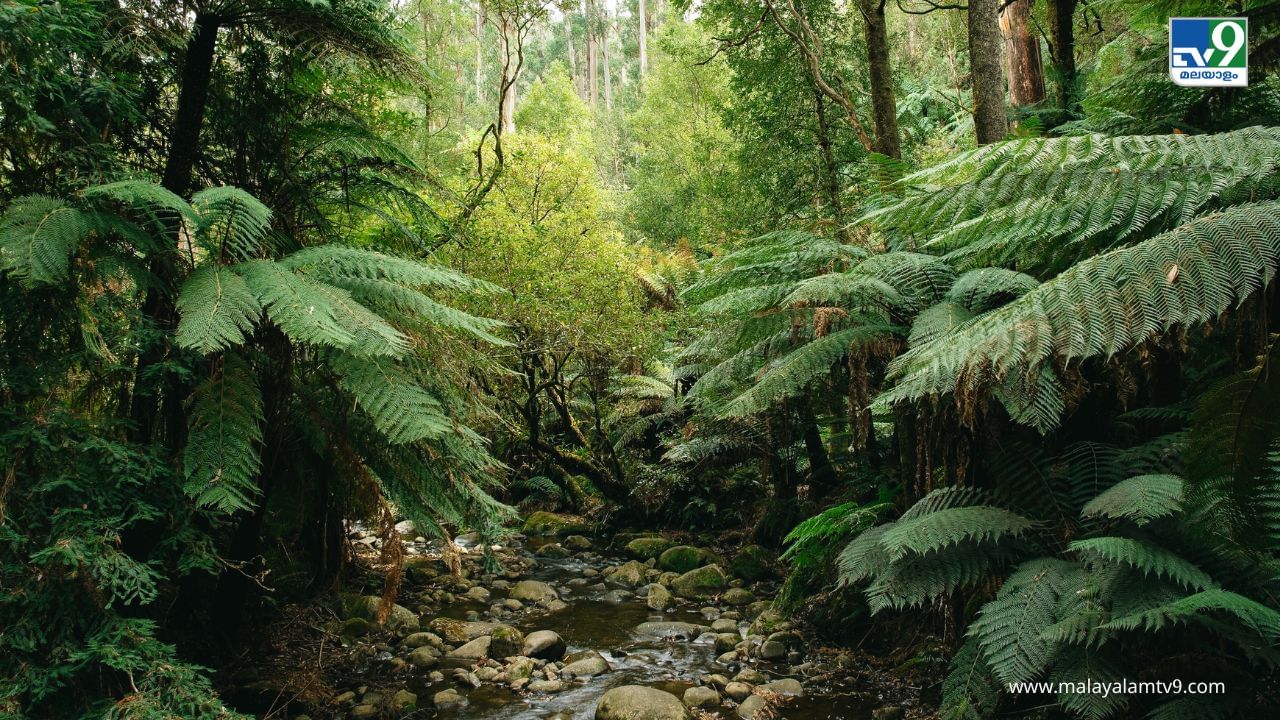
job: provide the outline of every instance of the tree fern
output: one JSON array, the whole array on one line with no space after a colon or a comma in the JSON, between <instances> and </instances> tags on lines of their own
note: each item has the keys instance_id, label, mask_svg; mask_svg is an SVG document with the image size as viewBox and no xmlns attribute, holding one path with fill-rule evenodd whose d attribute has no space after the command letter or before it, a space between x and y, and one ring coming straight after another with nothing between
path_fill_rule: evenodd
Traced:
<instances>
[{"instance_id":1,"label":"tree fern","mask_svg":"<svg viewBox=\"0 0 1280 720\"><path fill-rule=\"evenodd\" d=\"M1171 515L1181 508L1184 483L1181 477L1173 475L1141 475L1122 481L1096 497L1084 506L1081 513L1083 517L1106 517L1116 519L1128 519L1139 525L1143 525L1153 520Z\"/></svg>"},{"instance_id":2,"label":"tree fern","mask_svg":"<svg viewBox=\"0 0 1280 720\"><path fill-rule=\"evenodd\" d=\"M1076 541L1070 544L1069 549L1088 558L1098 558L1113 563L1120 563L1138 570L1145 574L1167 579L1181 586L1200 590L1216 587L1216 583L1203 570L1168 550L1137 539L1117 537L1100 537Z\"/></svg>"},{"instance_id":3,"label":"tree fern","mask_svg":"<svg viewBox=\"0 0 1280 720\"><path fill-rule=\"evenodd\" d=\"M939 711L943 720L982 720L993 716L998 705L1002 685L992 672L976 639L971 636L964 642L951 659L950 667L942 685L942 696Z\"/></svg>"},{"instance_id":4,"label":"tree fern","mask_svg":"<svg viewBox=\"0 0 1280 720\"><path fill-rule=\"evenodd\" d=\"M369 416L376 428L392 443L404 444L430 438L438 438L453 430L453 425L444 412L439 400L414 380L411 375L388 358L365 358L339 353L332 357L330 364L339 377L339 386L355 399L357 407Z\"/></svg>"},{"instance_id":5,"label":"tree fern","mask_svg":"<svg viewBox=\"0 0 1280 720\"><path fill-rule=\"evenodd\" d=\"M986 506L971 506L944 509L914 518L898 520L882 537L881 541L893 562L909 554L920 555L960 544L1002 540L1018 537L1034 526L1033 521L1004 509Z\"/></svg>"},{"instance_id":6,"label":"tree fern","mask_svg":"<svg viewBox=\"0 0 1280 720\"><path fill-rule=\"evenodd\" d=\"M959 275L946 294L946 299L975 314L982 313L1005 304L1033 290L1039 285L1039 281L1029 275L1002 268L980 268L965 272Z\"/></svg>"},{"instance_id":7,"label":"tree fern","mask_svg":"<svg viewBox=\"0 0 1280 720\"><path fill-rule=\"evenodd\" d=\"M176 303L181 318L174 338L178 345L207 353L224 349L242 343L257 321L262 312L258 298L243 278L228 268L209 265L194 271L184 283Z\"/></svg>"},{"instance_id":8,"label":"tree fern","mask_svg":"<svg viewBox=\"0 0 1280 720\"><path fill-rule=\"evenodd\" d=\"M984 605L979 616L969 627L968 633L978 639L988 666L1003 683L1028 681L1040 676L1054 659L1057 644L1043 634L1057 619L1057 612L1062 595L1072 589L1069 579L1076 573L1075 563L1049 558L1039 558L1022 564L1004 581L996 598Z\"/></svg>"},{"instance_id":9,"label":"tree fern","mask_svg":"<svg viewBox=\"0 0 1280 720\"><path fill-rule=\"evenodd\" d=\"M1207 612L1220 612L1273 644L1280 636L1280 612L1249 598L1221 588L1208 588L1196 593L1162 605L1112 619L1105 627L1115 629L1156 631L1168 625L1207 620Z\"/></svg>"},{"instance_id":10,"label":"tree fern","mask_svg":"<svg viewBox=\"0 0 1280 720\"><path fill-rule=\"evenodd\" d=\"M43 196L27 196L14 201L0 219L0 270L27 284L48 284L60 281L67 277L70 257L92 228L92 220L79 210L62 200Z\"/></svg>"},{"instance_id":11,"label":"tree fern","mask_svg":"<svg viewBox=\"0 0 1280 720\"><path fill-rule=\"evenodd\" d=\"M201 505L227 513L252 507L260 464L259 445L262 440L263 409L261 395L252 368L235 353L227 353L222 359L214 374L196 390L190 410L188 440L183 456L187 492Z\"/></svg>"},{"instance_id":12,"label":"tree fern","mask_svg":"<svg viewBox=\"0 0 1280 720\"><path fill-rule=\"evenodd\" d=\"M257 199L239 188L224 186L210 188L197 192L192 198L191 204L198 216L196 238L218 261L230 263L249 260L260 256L263 242L270 229L271 211Z\"/></svg>"},{"instance_id":13,"label":"tree fern","mask_svg":"<svg viewBox=\"0 0 1280 720\"><path fill-rule=\"evenodd\" d=\"M956 334L912 349L894 361L891 371L894 387L879 399L890 404L953 392L968 403L978 393L1005 382L1004 389L1032 395L1041 392L1041 383L1010 385L1005 380L1035 376L1051 363L1114 355L1170 328L1200 324L1235 306L1272 280L1280 254L1280 203L1237 206L1201 219L1140 244L1088 259L1011 303L982 316ZM1023 413L1023 419L1043 429L1053 428L1060 418ZM1034 396L1017 400L1020 407L1036 407Z\"/></svg>"}]
</instances>

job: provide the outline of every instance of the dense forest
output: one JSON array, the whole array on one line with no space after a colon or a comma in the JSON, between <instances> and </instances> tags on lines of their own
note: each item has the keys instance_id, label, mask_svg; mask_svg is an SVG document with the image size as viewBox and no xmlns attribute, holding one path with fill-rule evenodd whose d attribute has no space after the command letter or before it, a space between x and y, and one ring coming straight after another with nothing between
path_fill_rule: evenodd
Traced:
<instances>
[{"instance_id":1,"label":"dense forest","mask_svg":"<svg viewBox=\"0 0 1280 720\"><path fill-rule=\"evenodd\" d=\"M1280 375L1280 76L1280 1L1157 0L0 0L0 719L465 718L730 719L1257 718L1280 710ZM1170 17L1247 17L1247 87L1180 87L1170 79Z\"/></svg>"}]
</instances>

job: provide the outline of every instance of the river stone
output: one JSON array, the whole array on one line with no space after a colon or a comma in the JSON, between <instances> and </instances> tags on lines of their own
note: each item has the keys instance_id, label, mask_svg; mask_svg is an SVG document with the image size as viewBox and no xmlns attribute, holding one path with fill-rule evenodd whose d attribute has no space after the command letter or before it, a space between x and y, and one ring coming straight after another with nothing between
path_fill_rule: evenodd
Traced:
<instances>
[{"instance_id":1,"label":"river stone","mask_svg":"<svg viewBox=\"0 0 1280 720\"><path fill-rule=\"evenodd\" d=\"M459 694L456 690L451 689L447 689L436 693L433 697L433 702L436 708L440 710L444 710L459 709L466 706L468 702L466 698Z\"/></svg>"},{"instance_id":2,"label":"river stone","mask_svg":"<svg viewBox=\"0 0 1280 720\"><path fill-rule=\"evenodd\" d=\"M570 606L566 602L556 599L545 602L543 606L549 613L557 613L569 609Z\"/></svg>"},{"instance_id":3,"label":"river stone","mask_svg":"<svg viewBox=\"0 0 1280 720\"><path fill-rule=\"evenodd\" d=\"M676 696L658 689L635 685L629 685L610 689L599 701L595 710L595 720L688 720L690 716L683 703Z\"/></svg>"},{"instance_id":4,"label":"river stone","mask_svg":"<svg viewBox=\"0 0 1280 720\"><path fill-rule=\"evenodd\" d=\"M641 561L655 559L674 544L670 540L660 537L644 537L635 539L628 543L624 549L628 556Z\"/></svg>"},{"instance_id":5,"label":"river stone","mask_svg":"<svg viewBox=\"0 0 1280 720\"><path fill-rule=\"evenodd\" d=\"M789 628L790 624L782 613L775 608L769 607L758 614L748 630L749 634L768 635ZM751 607L757 605L753 603Z\"/></svg>"},{"instance_id":6,"label":"river stone","mask_svg":"<svg viewBox=\"0 0 1280 720\"><path fill-rule=\"evenodd\" d=\"M737 644L741 641L741 637L736 633L720 633L715 635L714 639L715 651L719 654L734 650Z\"/></svg>"},{"instance_id":7,"label":"river stone","mask_svg":"<svg viewBox=\"0 0 1280 720\"><path fill-rule=\"evenodd\" d=\"M728 580L718 565L707 565L685 573L672 582L672 589L677 596L688 598L705 598L714 596L725 589Z\"/></svg>"},{"instance_id":8,"label":"river stone","mask_svg":"<svg viewBox=\"0 0 1280 720\"><path fill-rule=\"evenodd\" d=\"M737 651L729 651L717 657L716 661L721 664L725 665L729 665L738 661L739 657Z\"/></svg>"},{"instance_id":9,"label":"river stone","mask_svg":"<svg viewBox=\"0 0 1280 720\"><path fill-rule=\"evenodd\" d=\"M363 720L369 718L375 718L378 714L378 710L374 705L362 704L351 708L350 717L356 720Z\"/></svg>"},{"instance_id":10,"label":"river stone","mask_svg":"<svg viewBox=\"0 0 1280 720\"><path fill-rule=\"evenodd\" d=\"M479 586L473 586L464 593L465 598L472 601L482 603L486 603L490 600L491 594L486 588Z\"/></svg>"},{"instance_id":11,"label":"river stone","mask_svg":"<svg viewBox=\"0 0 1280 720\"><path fill-rule=\"evenodd\" d=\"M571 554L570 550L559 543L550 543L539 548L535 554L538 556L558 559L567 557Z\"/></svg>"},{"instance_id":12,"label":"river stone","mask_svg":"<svg viewBox=\"0 0 1280 720\"><path fill-rule=\"evenodd\" d=\"M682 701L685 706L691 708L716 708L720 703L720 696L715 690L709 687L701 686L695 686L687 689L683 694Z\"/></svg>"},{"instance_id":13,"label":"river stone","mask_svg":"<svg viewBox=\"0 0 1280 720\"><path fill-rule=\"evenodd\" d=\"M377 623L378 610L381 603L381 597L373 595L364 596L356 595L346 595L341 600L344 619L358 618L363 619L371 623ZM386 625L390 629L403 631L411 633L420 630L419 620L416 614L404 606L396 604L392 608L387 618Z\"/></svg>"},{"instance_id":14,"label":"river stone","mask_svg":"<svg viewBox=\"0 0 1280 720\"><path fill-rule=\"evenodd\" d=\"M803 685L797 680L790 678L785 678L769 682L761 686L761 689L780 695L787 696L803 696Z\"/></svg>"},{"instance_id":15,"label":"river stone","mask_svg":"<svg viewBox=\"0 0 1280 720\"><path fill-rule=\"evenodd\" d=\"M409 635L401 642L401 646L412 649L428 645L438 648L442 647L443 643L442 639L433 633L429 632L418 632Z\"/></svg>"},{"instance_id":16,"label":"river stone","mask_svg":"<svg viewBox=\"0 0 1280 720\"><path fill-rule=\"evenodd\" d=\"M407 690L402 689L396 692L392 697L390 702L390 706L392 710L400 712L416 709L417 701L417 695Z\"/></svg>"},{"instance_id":17,"label":"river stone","mask_svg":"<svg viewBox=\"0 0 1280 720\"><path fill-rule=\"evenodd\" d=\"M591 541L586 536L574 534L576 535L570 535L563 540L563 546L572 551L579 552L591 549L592 545Z\"/></svg>"},{"instance_id":18,"label":"river stone","mask_svg":"<svg viewBox=\"0 0 1280 720\"><path fill-rule=\"evenodd\" d=\"M571 677L592 677L609 672L611 668L608 662L598 653L592 651L586 656L567 663L559 671Z\"/></svg>"},{"instance_id":19,"label":"river stone","mask_svg":"<svg viewBox=\"0 0 1280 720\"><path fill-rule=\"evenodd\" d=\"M671 605L672 601L672 596L669 590L663 585L655 584L650 587L646 600L646 604L650 609L661 612Z\"/></svg>"},{"instance_id":20,"label":"river stone","mask_svg":"<svg viewBox=\"0 0 1280 720\"><path fill-rule=\"evenodd\" d=\"M475 639L450 652L448 656L454 658L459 658L469 660L478 660L489 656L492 642L492 638L488 636L484 636Z\"/></svg>"},{"instance_id":21,"label":"river stone","mask_svg":"<svg viewBox=\"0 0 1280 720\"><path fill-rule=\"evenodd\" d=\"M734 558L729 569L732 574L749 582L753 582L769 578L774 575L772 554L764 548L758 545L747 545L740 550Z\"/></svg>"},{"instance_id":22,"label":"river stone","mask_svg":"<svg viewBox=\"0 0 1280 720\"><path fill-rule=\"evenodd\" d=\"M490 657L501 658L512 656L521 655L525 639L522 633L514 627L503 624L494 628L491 634Z\"/></svg>"},{"instance_id":23,"label":"river stone","mask_svg":"<svg viewBox=\"0 0 1280 720\"><path fill-rule=\"evenodd\" d=\"M526 579L516 583L509 591L509 597L523 602L538 603L550 602L559 598L558 594L552 586L544 582Z\"/></svg>"},{"instance_id":24,"label":"river stone","mask_svg":"<svg viewBox=\"0 0 1280 720\"><path fill-rule=\"evenodd\" d=\"M529 692L540 693L552 693L559 692L565 689L566 685L563 681L557 679L555 680L536 680L529 683L526 688Z\"/></svg>"},{"instance_id":25,"label":"river stone","mask_svg":"<svg viewBox=\"0 0 1280 720\"><path fill-rule=\"evenodd\" d=\"M758 695L750 695L737 707L737 716L742 720L756 720L757 717L762 718L767 717L762 711L766 709L766 704L763 698Z\"/></svg>"},{"instance_id":26,"label":"river stone","mask_svg":"<svg viewBox=\"0 0 1280 720\"><path fill-rule=\"evenodd\" d=\"M757 685L762 684L767 681L767 677L762 673L751 668L745 668L734 676L733 680L751 685Z\"/></svg>"},{"instance_id":27,"label":"river stone","mask_svg":"<svg viewBox=\"0 0 1280 720\"><path fill-rule=\"evenodd\" d=\"M566 645L563 639L556 633L550 630L540 630L528 634L525 638L522 649L520 654L529 657L551 660L558 660L564 656L566 649Z\"/></svg>"},{"instance_id":28,"label":"river stone","mask_svg":"<svg viewBox=\"0 0 1280 720\"><path fill-rule=\"evenodd\" d=\"M736 702L741 702L746 698L751 695L752 687L745 683L735 681L731 681L725 685L724 691L727 696Z\"/></svg>"},{"instance_id":29,"label":"river stone","mask_svg":"<svg viewBox=\"0 0 1280 720\"><path fill-rule=\"evenodd\" d=\"M461 621L451 618L437 617L430 622L428 626L431 631L441 637L450 644L462 644L491 633L497 624L489 622Z\"/></svg>"},{"instance_id":30,"label":"river stone","mask_svg":"<svg viewBox=\"0 0 1280 720\"><path fill-rule=\"evenodd\" d=\"M439 665L439 660L435 649L428 646L424 646L416 649L410 654L408 661L414 667L423 670L429 670L433 669Z\"/></svg>"},{"instance_id":31,"label":"river stone","mask_svg":"<svg viewBox=\"0 0 1280 720\"><path fill-rule=\"evenodd\" d=\"M343 622L340 633L343 637L352 638L361 637L369 634L372 628L372 624L366 619L357 617L353 617Z\"/></svg>"},{"instance_id":32,"label":"river stone","mask_svg":"<svg viewBox=\"0 0 1280 720\"><path fill-rule=\"evenodd\" d=\"M680 573L684 573L712 562L713 558L712 554L704 549L691 546L675 546L664 551L658 558L658 565L661 569Z\"/></svg>"},{"instance_id":33,"label":"river stone","mask_svg":"<svg viewBox=\"0 0 1280 720\"><path fill-rule=\"evenodd\" d=\"M885 706L872 711L872 720L902 720L905 716L905 712L903 708L898 706Z\"/></svg>"},{"instance_id":34,"label":"river stone","mask_svg":"<svg viewBox=\"0 0 1280 720\"><path fill-rule=\"evenodd\" d=\"M714 621L711 626L712 632L721 633L737 633L738 629L737 624L734 620L723 617Z\"/></svg>"},{"instance_id":35,"label":"river stone","mask_svg":"<svg viewBox=\"0 0 1280 720\"><path fill-rule=\"evenodd\" d=\"M721 601L725 604L731 606L744 606L754 601L754 596L750 591L740 588L731 588L723 594Z\"/></svg>"},{"instance_id":36,"label":"river stone","mask_svg":"<svg viewBox=\"0 0 1280 720\"><path fill-rule=\"evenodd\" d=\"M639 624L635 629L638 634L662 639L680 636L690 639L696 638L709 628L705 626L676 621L650 621Z\"/></svg>"},{"instance_id":37,"label":"river stone","mask_svg":"<svg viewBox=\"0 0 1280 720\"><path fill-rule=\"evenodd\" d=\"M512 681L530 677L534 668L534 663L532 659L524 656L520 656L515 658L507 667L505 671L509 681Z\"/></svg>"},{"instance_id":38,"label":"river stone","mask_svg":"<svg viewBox=\"0 0 1280 720\"><path fill-rule=\"evenodd\" d=\"M781 642L773 640L768 640L760 645L758 652L759 657L765 660L773 661L777 661L785 658L787 651L786 645Z\"/></svg>"},{"instance_id":39,"label":"river stone","mask_svg":"<svg viewBox=\"0 0 1280 720\"><path fill-rule=\"evenodd\" d=\"M569 515L565 515L542 511L538 511L529 515L523 526L523 532L529 535L564 535L574 533L584 533L590 530L588 523L581 518Z\"/></svg>"},{"instance_id":40,"label":"river stone","mask_svg":"<svg viewBox=\"0 0 1280 720\"><path fill-rule=\"evenodd\" d=\"M607 576L607 580L611 583L625 587L636 588L646 583L646 575L649 568L638 561L632 560L612 570Z\"/></svg>"}]
</instances>

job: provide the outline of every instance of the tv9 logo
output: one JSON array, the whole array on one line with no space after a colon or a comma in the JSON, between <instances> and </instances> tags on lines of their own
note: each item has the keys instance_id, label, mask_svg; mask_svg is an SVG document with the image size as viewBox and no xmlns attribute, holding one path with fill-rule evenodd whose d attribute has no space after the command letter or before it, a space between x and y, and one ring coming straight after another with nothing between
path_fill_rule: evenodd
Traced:
<instances>
[{"instance_id":1,"label":"tv9 logo","mask_svg":"<svg viewBox=\"0 0 1280 720\"><path fill-rule=\"evenodd\" d=\"M1243 87L1248 85L1247 54L1247 18L1170 18L1169 75L1175 84L1188 87Z\"/></svg>"}]
</instances>

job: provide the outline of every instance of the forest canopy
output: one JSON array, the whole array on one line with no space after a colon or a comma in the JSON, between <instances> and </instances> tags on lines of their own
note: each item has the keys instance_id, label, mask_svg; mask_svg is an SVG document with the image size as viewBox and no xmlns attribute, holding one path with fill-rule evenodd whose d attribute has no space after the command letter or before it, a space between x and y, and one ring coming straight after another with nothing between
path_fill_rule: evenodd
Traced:
<instances>
[{"instance_id":1,"label":"forest canopy","mask_svg":"<svg viewBox=\"0 0 1280 720\"><path fill-rule=\"evenodd\" d=\"M617 720L636 706L662 720L689 718L1254 718L1280 708L1280 378L1280 75L1280 2L1038 0L575 0L0 0L0 564L0 718L473 717L580 710ZM1247 86L1175 84L1171 18L1231 18L1247 57Z\"/></svg>"}]
</instances>

